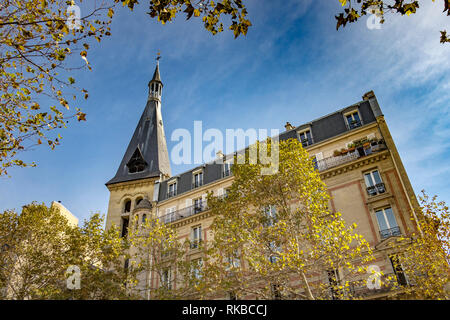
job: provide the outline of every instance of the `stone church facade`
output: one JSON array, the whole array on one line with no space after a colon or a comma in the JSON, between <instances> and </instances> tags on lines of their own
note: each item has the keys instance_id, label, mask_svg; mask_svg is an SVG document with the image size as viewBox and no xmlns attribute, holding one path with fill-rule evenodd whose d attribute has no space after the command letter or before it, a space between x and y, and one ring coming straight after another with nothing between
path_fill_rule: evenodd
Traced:
<instances>
[{"instance_id":1,"label":"stone church facade","mask_svg":"<svg viewBox=\"0 0 450 320\"><path fill-rule=\"evenodd\" d=\"M385 275L394 275L399 283L407 286L408 282L401 269L393 267L392 257L387 244L402 235L407 236L417 232L417 220L418 204L412 187L375 95L371 90L363 96L361 101L299 126L292 126L288 121L279 139L297 138L315 161L315 165L331 196L330 209L341 212L348 223L358 223L357 232L365 237L373 249L377 264ZM161 99L163 86L158 65L149 84L148 101L116 174L106 185L110 192L106 227L116 224L126 237L130 221L138 215L138 222L151 215L156 216L177 229L180 238L208 241L213 235L210 229L212 219L206 203L206 194L210 191L221 197L234 180L227 159L233 155L224 156L224 164L207 163L172 177L162 118ZM364 287L354 287L355 291L368 298L381 298L385 293L381 290L369 290ZM149 274L147 278L152 288L160 285L158 277ZM202 254L193 248L188 259L200 259ZM323 281L328 281L325 273Z\"/></svg>"}]
</instances>

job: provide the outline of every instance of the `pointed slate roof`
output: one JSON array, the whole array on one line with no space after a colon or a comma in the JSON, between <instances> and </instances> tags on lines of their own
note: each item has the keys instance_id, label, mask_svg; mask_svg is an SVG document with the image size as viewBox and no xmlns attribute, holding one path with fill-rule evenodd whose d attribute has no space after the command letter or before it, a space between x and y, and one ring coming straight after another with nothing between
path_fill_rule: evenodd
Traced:
<instances>
[{"instance_id":1,"label":"pointed slate roof","mask_svg":"<svg viewBox=\"0 0 450 320\"><path fill-rule=\"evenodd\" d=\"M123 182L155 177L160 177L160 174L171 176L170 164L166 142L161 112L161 105L160 100L150 97L144 110L115 176L105 184L108 185ZM157 66L152 81L160 81L159 66Z\"/></svg>"},{"instance_id":2,"label":"pointed slate roof","mask_svg":"<svg viewBox=\"0 0 450 320\"><path fill-rule=\"evenodd\" d=\"M152 79L152 81L157 81L161 83L162 85L162 83L160 75L159 67L159 63L158 63L154 72Z\"/></svg>"}]
</instances>

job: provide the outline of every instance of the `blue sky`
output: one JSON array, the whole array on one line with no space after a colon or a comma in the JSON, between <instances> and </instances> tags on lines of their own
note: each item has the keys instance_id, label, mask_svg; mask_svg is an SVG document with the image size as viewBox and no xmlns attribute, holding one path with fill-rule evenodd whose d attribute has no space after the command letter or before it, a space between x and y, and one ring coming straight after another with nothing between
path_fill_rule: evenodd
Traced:
<instances>
[{"instance_id":1,"label":"blue sky","mask_svg":"<svg viewBox=\"0 0 450 320\"><path fill-rule=\"evenodd\" d=\"M340 8L338 1L286 0L270 1L248 0L248 10L253 24L247 36L235 40L231 31L213 36L203 29L200 21L186 21L181 17L164 26L146 16L147 7L144 1L132 12L125 8L116 11L112 28L112 36L93 46L88 57L94 69L74 74L78 84L89 90L90 98L81 106L87 114L87 122L72 122L68 128L61 131L61 145L52 151L43 146L23 154L24 160L33 160L39 165L35 168L11 169L9 178L0 178L0 210L17 208L34 200L48 203L58 199L81 220L98 210L106 215L109 195L104 183L114 176L146 103L148 91L147 84L154 71L156 50L162 51L161 76L164 84L162 109L169 151L177 143L170 141L171 133L179 127L192 131L194 120L203 121L203 129L216 128L224 131L228 128L277 128L283 131L286 121L299 125L359 101L365 92L374 89L416 193L425 188L429 194L438 194L440 199L450 202L450 138L450 45L439 44L439 30L449 29L448 18L442 14L441 3L424 2L417 14L409 17L388 16L381 29L369 30L364 19L336 32L334 16ZM172 165L173 175L185 170L190 166Z\"/></svg>"}]
</instances>

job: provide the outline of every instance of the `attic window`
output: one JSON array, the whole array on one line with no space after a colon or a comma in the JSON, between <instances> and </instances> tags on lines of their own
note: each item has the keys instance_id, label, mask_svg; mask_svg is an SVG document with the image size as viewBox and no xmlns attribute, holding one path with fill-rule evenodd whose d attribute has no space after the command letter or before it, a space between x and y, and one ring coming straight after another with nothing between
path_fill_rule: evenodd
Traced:
<instances>
[{"instance_id":1,"label":"attic window","mask_svg":"<svg viewBox=\"0 0 450 320\"><path fill-rule=\"evenodd\" d=\"M138 148L137 148L133 154L133 155L127 164L128 170L129 168L129 173L135 173L143 171L146 168L147 164L143 158L142 154L141 153Z\"/></svg>"}]
</instances>

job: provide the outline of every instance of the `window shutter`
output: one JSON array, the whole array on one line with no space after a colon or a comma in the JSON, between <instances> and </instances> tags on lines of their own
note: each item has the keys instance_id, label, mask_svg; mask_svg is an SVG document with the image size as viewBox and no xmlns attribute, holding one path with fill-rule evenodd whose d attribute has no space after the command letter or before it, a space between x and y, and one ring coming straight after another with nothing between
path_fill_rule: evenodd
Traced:
<instances>
[{"instance_id":1,"label":"window shutter","mask_svg":"<svg viewBox=\"0 0 450 320\"><path fill-rule=\"evenodd\" d=\"M186 199L186 207L192 206L192 199Z\"/></svg>"},{"instance_id":2,"label":"window shutter","mask_svg":"<svg viewBox=\"0 0 450 320\"><path fill-rule=\"evenodd\" d=\"M323 153L321 152L316 154L315 155L317 161L324 159L323 158Z\"/></svg>"},{"instance_id":3,"label":"window shutter","mask_svg":"<svg viewBox=\"0 0 450 320\"><path fill-rule=\"evenodd\" d=\"M224 189L223 188L219 188L217 191L217 196L222 196L224 193Z\"/></svg>"},{"instance_id":4,"label":"window shutter","mask_svg":"<svg viewBox=\"0 0 450 320\"><path fill-rule=\"evenodd\" d=\"M203 205L206 205L207 201L207 194L203 194L202 197L202 201Z\"/></svg>"}]
</instances>

